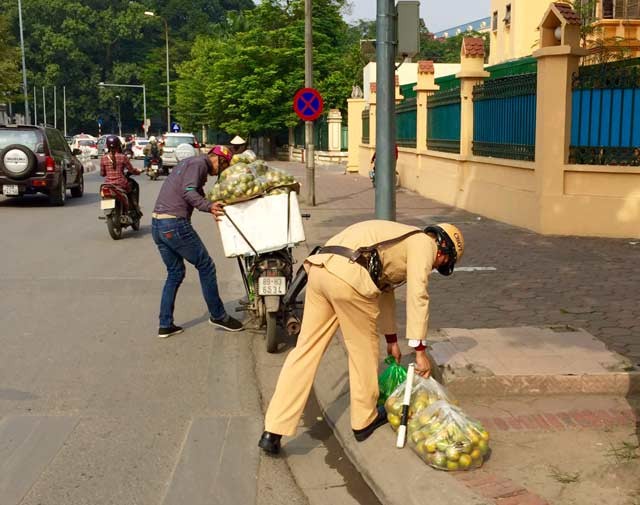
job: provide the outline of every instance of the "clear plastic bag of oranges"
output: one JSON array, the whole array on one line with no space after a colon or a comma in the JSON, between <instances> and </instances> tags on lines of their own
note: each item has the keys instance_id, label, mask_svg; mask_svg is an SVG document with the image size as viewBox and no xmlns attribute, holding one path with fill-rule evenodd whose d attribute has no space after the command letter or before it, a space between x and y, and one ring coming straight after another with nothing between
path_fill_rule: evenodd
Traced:
<instances>
[{"instance_id":1,"label":"clear plastic bag of oranges","mask_svg":"<svg viewBox=\"0 0 640 505\"><path fill-rule=\"evenodd\" d=\"M413 419L414 414L428 407L439 400L445 400L456 403L455 401L442 385L441 385L431 377L426 379L416 374L414 376L410 404L408 415L409 420ZM402 403L405 389L406 381L400 384L387 399L384 404L388 420L393 429L396 430L400 424L402 412Z\"/></svg>"},{"instance_id":2,"label":"clear plastic bag of oranges","mask_svg":"<svg viewBox=\"0 0 640 505\"><path fill-rule=\"evenodd\" d=\"M415 452L428 464L437 469L449 471L467 470L480 467L490 452L489 443L489 434L480 422L466 415L461 408L444 401L437 401L430 406L416 413L408 424L408 435L409 443Z\"/></svg>"}]
</instances>

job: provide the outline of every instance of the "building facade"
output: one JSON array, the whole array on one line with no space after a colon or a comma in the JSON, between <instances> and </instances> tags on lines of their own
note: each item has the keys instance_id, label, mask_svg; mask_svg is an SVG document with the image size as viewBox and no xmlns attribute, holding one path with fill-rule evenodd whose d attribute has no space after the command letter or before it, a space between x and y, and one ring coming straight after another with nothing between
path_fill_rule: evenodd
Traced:
<instances>
[{"instance_id":1,"label":"building facade","mask_svg":"<svg viewBox=\"0 0 640 505\"><path fill-rule=\"evenodd\" d=\"M489 64L495 64L531 55L537 46L540 37L538 29L539 20L549 6L549 0L491 0L491 27ZM590 40L588 46L594 51L603 46L614 46L624 52L624 57L640 57L640 0L596 0L593 4L593 12L584 12L585 20L592 23L595 29L589 36ZM585 6L593 2L585 0Z\"/></svg>"}]
</instances>

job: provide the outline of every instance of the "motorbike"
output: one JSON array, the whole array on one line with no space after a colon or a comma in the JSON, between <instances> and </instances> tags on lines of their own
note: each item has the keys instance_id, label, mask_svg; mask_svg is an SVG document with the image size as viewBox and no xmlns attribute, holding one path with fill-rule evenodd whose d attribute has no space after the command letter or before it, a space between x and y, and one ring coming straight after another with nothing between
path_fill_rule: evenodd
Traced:
<instances>
[{"instance_id":1,"label":"motorbike","mask_svg":"<svg viewBox=\"0 0 640 505\"><path fill-rule=\"evenodd\" d=\"M107 228L112 239L119 240L122 236L122 230L130 226L136 231L140 229L141 214L131 203L125 190L112 184L102 184L100 187L100 194L101 198L100 207L104 214L103 216L99 216L99 219L106 220ZM132 180L128 175L128 179Z\"/></svg>"},{"instance_id":2,"label":"motorbike","mask_svg":"<svg viewBox=\"0 0 640 505\"><path fill-rule=\"evenodd\" d=\"M296 336L300 333L303 302L297 300L300 289L295 286L293 281L293 266L295 262L292 247L286 247L279 250L265 253L259 253L254 250L254 255L237 256L237 260L243 281L247 299L240 302L240 306L235 310L249 312L259 327L265 329L266 349L268 353L274 353L278 350L279 336L279 328L283 328L289 337ZM310 219L310 214L302 214L303 218Z\"/></svg>"},{"instance_id":3,"label":"motorbike","mask_svg":"<svg viewBox=\"0 0 640 505\"><path fill-rule=\"evenodd\" d=\"M149 165L147 169L147 173L148 177L152 180L156 180L159 176L162 169L161 165L161 161L157 158L152 158L149 163Z\"/></svg>"}]
</instances>

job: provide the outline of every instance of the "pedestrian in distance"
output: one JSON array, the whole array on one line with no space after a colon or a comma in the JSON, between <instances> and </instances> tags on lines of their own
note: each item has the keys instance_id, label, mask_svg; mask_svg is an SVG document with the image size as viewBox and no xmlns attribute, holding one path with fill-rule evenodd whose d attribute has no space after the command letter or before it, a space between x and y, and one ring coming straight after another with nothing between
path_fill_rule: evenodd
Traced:
<instances>
[{"instance_id":1,"label":"pedestrian in distance","mask_svg":"<svg viewBox=\"0 0 640 505\"><path fill-rule=\"evenodd\" d=\"M239 154L245 151L247 147L246 144L246 140L241 137L237 135L230 141L231 148L233 152L233 154Z\"/></svg>"},{"instance_id":2,"label":"pedestrian in distance","mask_svg":"<svg viewBox=\"0 0 640 505\"><path fill-rule=\"evenodd\" d=\"M228 315L219 294L215 265L202 241L191 224L191 218L194 208L213 215L217 221L224 213L222 204L209 202L204 195L204 188L208 175L217 176L229 166L232 156L227 146L213 146L207 155L190 157L178 164L164 182L156 202L152 216L152 235L167 269L167 277L162 293L160 308L158 338L164 338L181 333L184 329L174 324L174 308L177 292L185 276L185 260L192 264L198 270L202 292L208 308L210 324L228 331L239 331L243 329L242 323Z\"/></svg>"},{"instance_id":3,"label":"pedestrian in distance","mask_svg":"<svg viewBox=\"0 0 640 505\"><path fill-rule=\"evenodd\" d=\"M308 274L303 321L296 347L289 353L280 374L276 388L265 416L265 430L257 444L267 453L276 454L280 451L281 437L294 435L309 395L320 360L336 331L340 327L348 355L349 367L351 425L356 441L363 442L380 426L387 422L384 407L376 407L379 392L377 379L379 357L378 326L387 339L387 353L400 361L401 354L396 335L394 288L407 283L406 332L409 346L415 350L416 373L424 377L431 375L430 363L425 351L429 312L428 278L434 268L444 275L450 275L464 251L464 237L457 227L444 223L423 229L390 221L372 220L352 225L333 237L315 254L306 259L304 266Z\"/></svg>"}]
</instances>

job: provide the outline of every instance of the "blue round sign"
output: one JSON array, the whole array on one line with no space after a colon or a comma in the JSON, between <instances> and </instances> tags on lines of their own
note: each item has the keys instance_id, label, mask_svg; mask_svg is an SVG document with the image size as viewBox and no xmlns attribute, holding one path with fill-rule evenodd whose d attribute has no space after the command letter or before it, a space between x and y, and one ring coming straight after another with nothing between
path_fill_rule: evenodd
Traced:
<instances>
[{"instance_id":1,"label":"blue round sign","mask_svg":"<svg viewBox=\"0 0 640 505\"><path fill-rule=\"evenodd\" d=\"M323 110L323 100L319 92L313 88L302 88L294 95L293 106L295 111L299 118L305 121L313 121L321 115Z\"/></svg>"}]
</instances>

